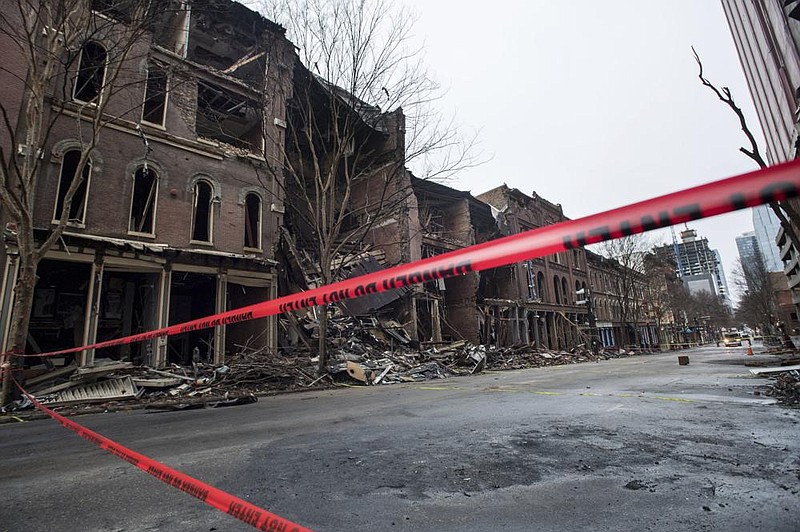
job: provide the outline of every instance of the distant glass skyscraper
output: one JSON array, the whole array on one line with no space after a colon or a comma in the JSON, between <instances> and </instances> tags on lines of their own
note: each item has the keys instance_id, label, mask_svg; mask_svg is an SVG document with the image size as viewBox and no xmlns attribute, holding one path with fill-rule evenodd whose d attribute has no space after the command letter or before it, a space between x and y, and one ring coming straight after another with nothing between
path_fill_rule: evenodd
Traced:
<instances>
[{"instance_id":1,"label":"distant glass skyscraper","mask_svg":"<svg viewBox=\"0 0 800 532\"><path fill-rule=\"evenodd\" d=\"M763 257L760 248L759 242L755 231L750 231L735 238L740 260L743 269L748 267L748 265L758 263L764 263ZM751 292L755 289L751 285L752 281L749 277L746 277L748 288Z\"/></svg>"},{"instance_id":2,"label":"distant glass skyscraper","mask_svg":"<svg viewBox=\"0 0 800 532\"><path fill-rule=\"evenodd\" d=\"M759 243L757 239L755 231L751 231L742 234L735 239L741 263L745 265L751 262L762 260Z\"/></svg>"},{"instance_id":3,"label":"distant glass skyscraper","mask_svg":"<svg viewBox=\"0 0 800 532\"><path fill-rule=\"evenodd\" d=\"M784 270L779 254L779 249L775 239L780 227L780 222L767 204L752 208L754 230L760 253L765 267L768 272L783 272Z\"/></svg>"}]
</instances>

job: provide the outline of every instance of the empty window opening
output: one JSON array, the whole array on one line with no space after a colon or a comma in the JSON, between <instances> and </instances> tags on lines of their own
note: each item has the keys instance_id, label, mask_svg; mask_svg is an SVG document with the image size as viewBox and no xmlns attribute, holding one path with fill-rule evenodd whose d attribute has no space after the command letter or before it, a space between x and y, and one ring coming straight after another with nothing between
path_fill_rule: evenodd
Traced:
<instances>
[{"instance_id":1,"label":"empty window opening","mask_svg":"<svg viewBox=\"0 0 800 532\"><path fill-rule=\"evenodd\" d=\"M79 177L77 172L82 154L80 150L69 150L64 155L62 161L54 218L57 220L61 218L67 193L74 179ZM74 194L69 208L68 221L75 223L84 223L85 217L86 198L88 189L91 167L87 161L80 176L81 182L78 186Z\"/></svg>"},{"instance_id":2,"label":"empty window opening","mask_svg":"<svg viewBox=\"0 0 800 532\"><path fill-rule=\"evenodd\" d=\"M160 274L156 273L127 271L107 264L103 274L98 313L98 323L95 341L99 342L152 330L156 327L158 296L160 289ZM107 347L96 350L95 358L110 358L116 360L129 360L136 364L155 364L154 339L117 346Z\"/></svg>"},{"instance_id":3,"label":"empty window opening","mask_svg":"<svg viewBox=\"0 0 800 532\"><path fill-rule=\"evenodd\" d=\"M91 275L91 265L84 263L77 263L43 259L38 268L26 348L27 353L37 353L70 348L84 345L84 334L86 301ZM63 356L47 359L57 365L66 365L75 360L76 354L72 353ZM21 362L26 366L39 364L43 360L34 358L24 358Z\"/></svg>"},{"instance_id":4,"label":"empty window opening","mask_svg":"<svg viewBox=\"0 0 800 532\"><path fill-rule=\"evenodd\" d=\"M258 195L251 193L245 197L245 236L244 246L248 248L261 249L261 202Z\"/></svg>"},{"instance_id":5,"label":"empty window opening","mask_svg":"<svg viewBox=\"0 0 800 532\"><path fill-rule=\"evenodd\" d=\"M234 324L226 325L225 343L226 353L242 352L242 345L253 349L268 348L272 331L270 324L272 318L262 318L260 319L250 320ZM226 310L231 310L262 302L270 298L270 288L265 282L244 280L245 284L234 283L229 281L227 285Z\"/></svg>"},{"instance_id":6,"label":"empty window opening","mask_svg":"<svg viewBox=\"0 0 800 532\"><path fill-rule=\"evenodd\" d=\"M216 310L217 276L208 274L181 272L173 272L170 293L169 325L172 325L205 317L214 314ZM168 337L168 347L167 362L190 366L193 362L212 362L214 358L214 338L215 328L207 328Z\"/></svg>"},{"instance_id":7,"label":"empty window opening","mask_svg":"<svg viewBox=\"0 0 800 532\"><path fill-rule=\"evenodd\" d=\"M135 172L129 224L129 231L135 233L154 234L154 218L156 203L156 197L158 177L155 171L146 167L142 167Z\"/></svg>"},{"instance_id":8,"label":"empty window opening","mask_svg":"<svg viewBox=\"0 0 800 532\"><path fill-rule=\"evenodd\" d=\"M82 47L79 63L78 73L76 78L74 90L74 99L85 102L94 102L100 94L103 86L105 76L107 53L104 47L95 42L88 42Z\"/></svg>"},{"instance_id":9,"label":"empty window opening","mask_svg":"<svg viewBox=\"0 0 800 532\"><path fill-rule=\"evenodd\" d=\"M167 72L162 68L151 64L148 69L148 73L145 92L145 98L143 108L142 120L149 123L163 126L165 114L167 95Z\"/></svg>"},{"instance_id":10,"label":"empty window opening","mask_svg":"<svg viewBox=\"0 0 800 532\"><path fill-rule=\"evenodd\" d=\"M211 242L212 226L212 187L208 182L200 180L194 185L194 207L193 214L192 235L191 240L199 242Z\"/></svg>"},{"instance_id":11,"label":"empty window opening","mask_svg":"<svg viewBox=\"0 0 800 532\"><path fill-rule=\"evenodd\" d=\"M224 142L245 149L252 150L261 148L261 123L258 102L223 88L201 80L198 84L198 89L196 123L196 132L199 136Z\"/></svg>"}]
</instances>

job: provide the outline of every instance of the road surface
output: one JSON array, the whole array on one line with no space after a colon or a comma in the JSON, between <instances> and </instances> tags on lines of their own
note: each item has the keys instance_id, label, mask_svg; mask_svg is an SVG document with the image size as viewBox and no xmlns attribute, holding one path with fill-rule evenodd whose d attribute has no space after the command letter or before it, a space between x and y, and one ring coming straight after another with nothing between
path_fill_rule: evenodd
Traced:
<instances>
[{"instance_id":1,"label":"road surface","mask_svg":"<svg viewBox=\"0 0 800 532\"><path fill-rule=\"evenodd\" d=\"M678 366L676 353L447 379L414 384L350 388L261 398L257 404L230 408L172 412L132 411L82 416L73 419L137 451L314 530L471 531L597 531L800 531L800 411L777 406L768 397L753 394L768 381L751 376L744 365L747 348L707 347L689 351L690 365ZM52 420L0 425L0 531L237 531L251 528L164 484L85 441Z\"/></svg>"}]
</instances>

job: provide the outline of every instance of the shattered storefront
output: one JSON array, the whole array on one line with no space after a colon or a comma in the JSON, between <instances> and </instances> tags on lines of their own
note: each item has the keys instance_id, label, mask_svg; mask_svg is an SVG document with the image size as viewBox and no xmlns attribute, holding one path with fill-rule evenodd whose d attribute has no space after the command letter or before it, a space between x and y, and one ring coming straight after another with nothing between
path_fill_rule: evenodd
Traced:
<instances>
[{"instance_id":1,"label":"shattered storefront","mask_svg":"<svg viewBox=\"0 0 800 532\"><path fill-rule=\"evenodd\" d=\"M162 244L146 244L127 240L65 234L64 241L59 249L51 250L39 266L26 349L28 353L48 352L91 344L156 329L275 298L277 294L273 261L242 255L201 250L174 249ZM65 365L74 361L81 366L92 365L95 359L111 359L158 367L171 363L186 365L196 362L222 363L227 355L245 346L255 349L270 349L277 343L274 317L195 331L170 337L86 351L49 360L57 365ZM0 303L3 335L0 350L9 349L9 333L13 309L13 290L18 268L18 256L11 249L6 258Z\"/></svg>"}]
</instances>

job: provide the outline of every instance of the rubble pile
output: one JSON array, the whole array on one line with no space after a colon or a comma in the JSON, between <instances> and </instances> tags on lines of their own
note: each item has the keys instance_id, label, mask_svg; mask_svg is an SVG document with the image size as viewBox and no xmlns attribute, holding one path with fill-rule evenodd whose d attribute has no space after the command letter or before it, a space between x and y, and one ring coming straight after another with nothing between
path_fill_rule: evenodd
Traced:
<instances>
[{"instance_id":1,"label":"rubble pile","mask_svg":"<svg viewBox=\"0 0 800 532\"><path fill-rule=\"evenodd\" d=\"M490 350L486 368L495 370L512 369L519 369L595 361L631 356L636 353L632 350L600 350L596 353L582 347L576 348L569 351L542 350L531 346L502 348Z\"/></svg>"},{"instance_id":2,"label":"rubble pile","mask_svg":"<svg viewBox=\"0 0 800 532\"><path fill-rule=\"evenodd\" d=\"M21 373L24 388L45 405L56 407L120 404L126 402L149 405L171 405L176 408L225 406L255 401L256 395L272 392L347 385L378 385L429 380L477 373L486 370L519 369L602 360L635 354L626 350L593 352L581 346L568 351L543 350L530 346L500 348L474 345L464 341L429 343L413 342L398 322L374 318L360 319L342 315L331 317L328 323L328 372L318 374L319 359L311 351L319 331L319 324L310 314L297 322L297 327L308 333L304 342L282 347L279 353L242 347L238 353L228 356L225 364L217 365L196 362L189 366L170 365L163 368L154 368L108 359L96 359L94 366L80 368L73 364L56 369L30 368ZM31 407L29 400L21 399L14 409Z\"/></svg>"},{"instance_id":3,"label":"rubble pile","mask_svg":"<svg viewBox=\"0 0 800 532\"><path fill-rule=\"evenodd\" d=\"M767 395L774 397L782 404L787 405L800 405L800 371L794 370L781 373L775 377L775 382L768 386Z\"/></svg>"}]
</instances>

